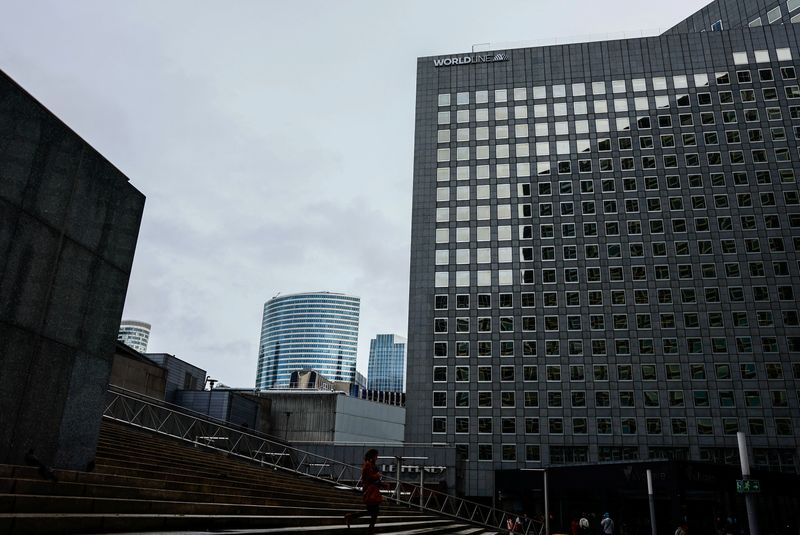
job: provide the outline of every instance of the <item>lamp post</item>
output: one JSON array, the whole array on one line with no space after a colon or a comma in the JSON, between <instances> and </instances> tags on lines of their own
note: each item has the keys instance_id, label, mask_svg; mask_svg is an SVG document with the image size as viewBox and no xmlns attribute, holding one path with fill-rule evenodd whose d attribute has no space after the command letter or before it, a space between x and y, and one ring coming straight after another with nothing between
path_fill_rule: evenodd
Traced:
<instances>
[{"instance_id":1,"label":"lamp post","mask_svg":"<svg viewBox=\"0 0 800 535\"><path fill-rule=\"evenodd\" d=\"M214 385L219 381L210 377L212 376L207 376L206 382L209 386L209 390L207 408L207 416L211 417L210 407L211 403L211 397L212 399Z\"/></svg>"},{"instance_id":2,"label":"lamp post","mask_svg":"<svg viewBox=\"0 0 800 535\"><path fill-rule=\"evenodd\" d=\"M550 535L549 506L548 476L547 469L545 468L525 468L520 470L523 471L541 472L543 475L544 512L544 535Z\"/></svg>"},{"instance_id":3,"label":"lamp post","mask_svg":"<svg viewBox=\"0 0 800 535\"><path fill-rule=\"evenodd\" d=\"M400 500L400 490L401 474L404 460L420 460L422 461L430 459L427 457L402 456L396 455L388 458L395 458L395 462L396 488L395 486L394 495L395 499ZM421 508L423 505L422 492L424 480L424 467L421 463L418 467L420 474L420 495L419 502ZM378 458L387 458L382 456Z\"/></svg>"},{"instance_id":4,"label":"lamp post","mask_svg":"<svg viewBox=\"0 0 800 535\"><path fill-rule=\"evenodd\" d=\"M737 438L742 474L742 478L746 481L750 479L750 467L745 434L742 432L737 432ZM755 496L751 493L745 493L745 503L747 512L750 535L758 535L758 530L757 513L755 505Z\"/></svg>"},{"instance_id":5,"label":"lamp post","mask_svg":"<svg viewBox=\"0 0 800 535\"><path fill-rule=\"evenodd\" d=\"M649 504L651 527L651 534L656 535L656 523L655 508L651 469L648 468L646 471L647 480L647 484Z\"/></svg>"}]
</instances>

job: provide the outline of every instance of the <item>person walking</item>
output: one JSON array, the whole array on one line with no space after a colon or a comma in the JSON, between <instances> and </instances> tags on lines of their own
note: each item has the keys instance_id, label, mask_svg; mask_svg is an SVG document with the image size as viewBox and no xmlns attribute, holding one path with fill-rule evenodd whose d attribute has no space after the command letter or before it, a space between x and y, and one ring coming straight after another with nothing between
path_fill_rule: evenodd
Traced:
<instances>
[{"instance_id":1,"label":"person walking","mask_svg":"<svg viewBox=\"0 0 800 535\"><path fill-rule=\"evenodd\" d=\"M589 535L591 531L590 524L587 513L582 513L580 518L578 522L579 529L580 531L580 535Z\"/></svg>"},{"instance_id":2,"label":"person walking","mask_svg":"<svg viewBox=\"0 0 800 535\"><path fill-rule=\"evenodd\" d=\"M365 511L350 512L345 514L344 518L348 528L350 527L352 520L358 518L369 515L370 519L370 523L367 533L370 535L375 535L375 526L379 512L380 504L384 499L380 491L383 486L381 482L381 474L376 465L379 452L375 449L370 449L365 453L364 462L362 466L361 479L363 491L362 499L366 507Z\"/></svg>"},{"instance_id":3,"label":"person walking","mask_svg":"<svg viewBox=\"0 0 800 535\"><path fill-rule=\"evenodd\" d=\"M614 523L610 516L608 512L603 514L603 518L600 523L602 530L603 535L614 535Z\"/></svg>"}]
</instances>

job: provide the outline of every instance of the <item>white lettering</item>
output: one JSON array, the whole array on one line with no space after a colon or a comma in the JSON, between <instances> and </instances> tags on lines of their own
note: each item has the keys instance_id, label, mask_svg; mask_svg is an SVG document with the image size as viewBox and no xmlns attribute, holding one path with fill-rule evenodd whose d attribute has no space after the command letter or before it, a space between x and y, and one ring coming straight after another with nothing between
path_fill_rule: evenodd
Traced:
<instances>
[{"instance_id":1,"label":"white lettering","mask_svg":"<svg viewBox=\"0 0 800 535\"><path fill-rule=\"evenodd\" d=\"M475 63L486 63L502 61L506 61L509 59L507 55L503 53L499 53L495 55L477 55L456 57L440 58L434 59L433 62L435 67L458 65L465 65Z\"/></svg>"}]
</instances>

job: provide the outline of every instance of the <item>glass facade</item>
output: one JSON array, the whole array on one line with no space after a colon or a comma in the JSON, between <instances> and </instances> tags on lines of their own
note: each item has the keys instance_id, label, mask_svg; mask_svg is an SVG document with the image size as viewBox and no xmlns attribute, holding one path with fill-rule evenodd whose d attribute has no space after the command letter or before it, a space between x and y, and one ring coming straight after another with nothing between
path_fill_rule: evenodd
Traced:
<instances>
[{"instance_id":1,"label":"glass facade","mask_svg":"<svg viewBox=\"0 0 800 535\"><path fill-rule=\"evenodd\" d=\"M736 444L736 431L745 431L766 462L788 472L797 470L800 421L800 325L797 303L800 279L800 197L799 193L800 87L797 76L799 25L776 25L615 41L512 50L480 57L419 58L410 298L407 442L453 443L467 464L467 495L490 494L485 470L629 459L668 458L705 459L719 457Z\"/></svg>"},{"instance_id":2,"label":"glass facade","mask_svg":"<svg viewBox=\"0 0 800 535\"><path fill-rule=\"evenodd\" d=\"M120 325L117 340L123 343L129 347L141 353L146 353L150 335L151 325L145 322L130 320L123 320Z\"/></svg>"},{"instance_id":3,"label":"glass facade","mask_svg":"<svg viewBox=\"0 0 800 535\"><path fill-rule=\"evenodd\" d=\"M314 369L330 381L355 382L360 298L336 293L320 292L287 295L272 298L264 306L256 383L256 389L288 388L292 372L303 369Z\"/></svg>"},{"instance_id":4,"label":"glass facade","mask_svg":"<svg viewBox=\"0 0 800 535\"><path fill-rule=\"evenodd\" d=\"M368 389L395 392L405 392L405 384L406 339L392 334L380 334L370 341L370 347L368 371Z\"/></svg>"}]
</instances>

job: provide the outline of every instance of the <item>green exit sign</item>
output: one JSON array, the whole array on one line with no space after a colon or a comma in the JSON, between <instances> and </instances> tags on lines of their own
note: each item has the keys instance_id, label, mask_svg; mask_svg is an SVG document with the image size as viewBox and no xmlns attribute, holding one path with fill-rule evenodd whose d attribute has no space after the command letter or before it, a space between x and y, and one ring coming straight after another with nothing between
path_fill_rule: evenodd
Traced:
<instances>
[{"instance_id":1,"label":"green exit sign","mask_svg":"<svg viewBox=\"0 0 800 535\"><path fill-rule=\"evenodd\" d=\"M737 480L736 483L738 493L760 493L760 481L758 480L748 479L750 480Z\"/></svg>"}]
</instances>

